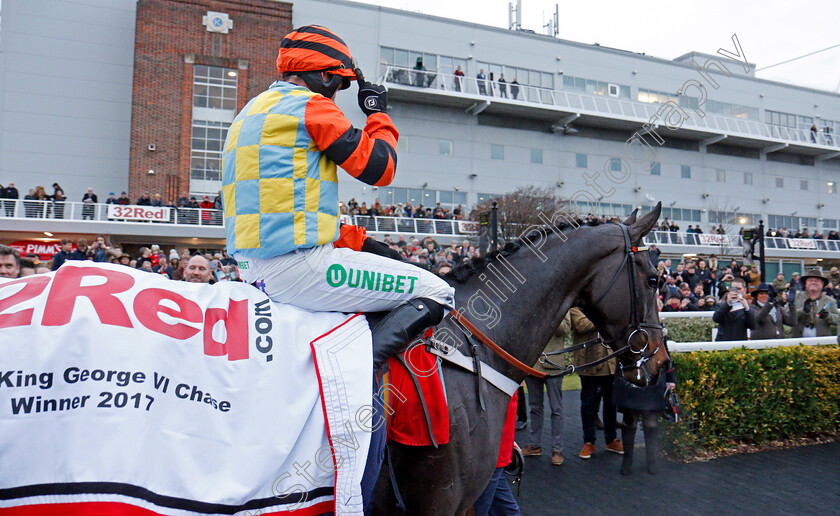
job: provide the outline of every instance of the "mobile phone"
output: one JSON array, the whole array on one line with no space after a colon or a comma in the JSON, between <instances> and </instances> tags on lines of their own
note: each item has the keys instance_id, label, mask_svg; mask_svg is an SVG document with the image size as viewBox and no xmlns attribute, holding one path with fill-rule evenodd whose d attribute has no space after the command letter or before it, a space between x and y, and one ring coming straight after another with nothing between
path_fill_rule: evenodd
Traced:
<instances>
[{"instance_id":1,"label":"mobile phone","mask_svg":"<svg viewBox=\"0 0 840 516\"><path fill-rule=\"evenodd\" d=\"M216 280L219 281L223 281L227 279L225 272L221 269L219 269L215 271Z\"/></svg>"}]
</instances>

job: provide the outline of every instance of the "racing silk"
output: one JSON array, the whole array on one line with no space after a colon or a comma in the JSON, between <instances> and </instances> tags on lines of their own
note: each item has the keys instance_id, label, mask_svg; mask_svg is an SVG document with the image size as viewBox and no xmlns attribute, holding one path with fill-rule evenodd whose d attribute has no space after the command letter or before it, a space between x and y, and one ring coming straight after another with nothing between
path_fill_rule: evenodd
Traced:
<instances>
[{"instance_id":1,"label":"racing silk","mask_svg":"<svg viewBox=\"0 0 840 516\"><path fill-rule=\"evenodd\" d=\"M398 132L387 114L377 113L369 116L364 130L354 128L334 102L303 87L278 80L267 90L251 100L237 116L229 129L224 148L222 186L228 252L256 258L271 258L296 250L326 244L337 240L339 223L337 164L354 177L370 185L385 186L391 183L395 174Z\"/></svg>"}]
</instances>

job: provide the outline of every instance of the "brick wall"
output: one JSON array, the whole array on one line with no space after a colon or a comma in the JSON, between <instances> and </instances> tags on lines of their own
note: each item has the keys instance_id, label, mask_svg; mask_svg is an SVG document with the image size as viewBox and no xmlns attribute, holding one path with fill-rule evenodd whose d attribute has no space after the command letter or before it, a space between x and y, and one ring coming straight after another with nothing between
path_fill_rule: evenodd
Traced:
<instances>
[{"instance_id":1,"label":"brick wall","mask_svg":"<svg viewBox=\"0 0 840 516\"><path fill-rule=\"evenodd\" d=\"M193 65L202 64L239 69L237 110L277 79L275 61L280 41L291 29L291 4L268 0L139 0L137 5L129 176L129 196L134 201L145 191L162 194L164 201L175 201L178 197L189 193L189 171ZM207 31L201 20L208 10L227 13L233 22L233 27L226 35ZM155 151L147 150L150 143L155 145Z\"/></svg>"}]
</instances>

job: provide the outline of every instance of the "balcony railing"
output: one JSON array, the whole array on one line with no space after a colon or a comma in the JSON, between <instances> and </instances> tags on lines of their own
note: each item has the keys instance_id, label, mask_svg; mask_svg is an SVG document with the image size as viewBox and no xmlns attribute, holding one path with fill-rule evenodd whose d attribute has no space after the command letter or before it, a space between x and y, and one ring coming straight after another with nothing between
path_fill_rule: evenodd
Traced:
<instances>
[{"instance_id":1,"label":"balcony railing","mask_svg":"<svg viewBox=\"0 0 840 516\"><path fill-rule=\"evenodd\" d=\"M218 226L223 226L223 220L222 211L214 209L178 208L166 207L169 211L168 217L164 219L133 220L129 215L124 218L115 216L109 217L108 206L117 206L125 209L134 208L155 210L160 208L148 206L95 204L89 203L60 201L16 200L1 199L0 204L0 218L21 219L49 219L75 221L108 222L123 223L127 221L134 222L148 222L183 225Z\"/></svg>"},{"instance_id":2,"label":"balcony railing","mask_svg":"<svg viewBox=\"0 0 840 516\"><path fill-rule=\"evenodd\" d=\"M654 231L645 236L646 244L713 247L731 252L743 249L744 243L743 238L737 235L699 234L661 231ZM835 240L804 238L796 239L764 236L765 249L772 249L802 251L825 251L840 252L840 240Z\"/></svg>"},{"instance_id":3,"label":"balcony railing","mask_svg":"<svg viewBox=\"0 0 840 516\"><path fill-rule=\"evenodd\" d=\"M618 118L639 123L639 127L653 120L655 124L660 104L646 103L605 96L595 96L530 86L480 80L474 77L459 76L387 65L382 81L387 84L413 87L424 90L492 98L498 101L520 102L530 105L555 108L566 113L584 114L610 118ZM757 140L767 140L777 143L794 143L800 145L829 147L831 151L840 148L840 142L834 134L772 125L753 120L727 117L709 113L701 117L690 108L682 109L688 117L681 125L683 129Z\"/></svg>"}]
</instances>

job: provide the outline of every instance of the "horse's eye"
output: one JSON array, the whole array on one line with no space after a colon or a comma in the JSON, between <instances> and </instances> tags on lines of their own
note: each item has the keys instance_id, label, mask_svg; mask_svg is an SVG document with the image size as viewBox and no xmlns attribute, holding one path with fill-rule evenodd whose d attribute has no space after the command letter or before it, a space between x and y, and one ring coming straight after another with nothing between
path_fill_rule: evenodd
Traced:
<instances>
[{"instance_id":1,"label":"horse's eye","mask_svg":"<svg viewBox=\"0 0 840 516\"><path fill-rule=\"evenodd\" d=\"M657 288L658 284L658 277L654 276L649 276L647 282L649 287L654 289Z\"/></svg>"}]
</instances>

